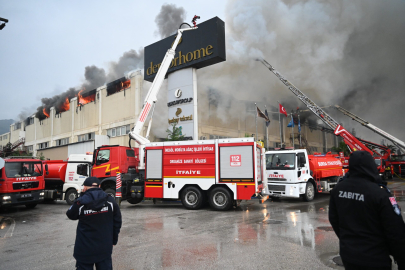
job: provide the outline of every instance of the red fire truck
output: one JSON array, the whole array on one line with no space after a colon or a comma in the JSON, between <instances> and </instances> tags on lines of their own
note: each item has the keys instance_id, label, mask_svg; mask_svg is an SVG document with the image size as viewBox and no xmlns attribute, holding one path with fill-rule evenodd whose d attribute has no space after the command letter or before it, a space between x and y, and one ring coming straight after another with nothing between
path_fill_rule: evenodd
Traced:
<instances>
[{"instance_id":1,"label":"red fire truck","mask_svg":"<svg viewBox=\"0 0 405 270\"><path fill-rule=\"evenodd\" d=\"M227 139L192 141L148 143L145 147L146 170L139 170L139 161L137 152L128 147L116 146L100 146L94 153L92 175L101 179L101 187L108 193L116 195L116 181L117 172L121 172L121 188L122 198L133 204L139 203L145 198L176 200L180 199L186 209L200 209L207 201L214 210L226 210L242 200L250 200L252 196L260 194L263 187L262 183L264 174L264 150L260 145L255 143L254 138L241 138L239 139ZM78 165L78 172L87 171L87 165Z\"/></svg>"},{"instance_id":2,"label":"red fire truck","mask_svg":"<svg viewBox=\"0 0 405 270\"><path fill-rule=\"evenodd\" d=\"M20 205L24 205L28 208L33 208L40 202L44 201L44 188L45 184L44 179L44 169L43 163L41 160L30 158L14 157L10 157L5 159L0 159L0 207L4 207Z\"/></svg>"}]
</instances>

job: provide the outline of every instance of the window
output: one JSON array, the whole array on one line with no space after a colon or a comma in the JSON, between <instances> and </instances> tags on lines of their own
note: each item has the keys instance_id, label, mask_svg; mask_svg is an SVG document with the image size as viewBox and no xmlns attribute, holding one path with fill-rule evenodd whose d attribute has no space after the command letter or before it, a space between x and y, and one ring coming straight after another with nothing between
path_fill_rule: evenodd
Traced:
<instances>
[{"instance_id":1,"label":"window","mask_svg":"<svg viewBox=\"0 0 405 270\"><path fill-rule=\"evenodd\" d=\"M21 129L21 122L18 122L14 124L14 126L13 130L16 130Z\"/></svg>"},{"instance_id":2,"label":"window","mask_svg":"<svg viewBox=\"0 0 405 270\"><path fill-rule=\"evenodd\" d=\"M38 149L44 149L48 147L49 147L49 142L46 142L38 144Z\"/></svg>"},{"instance_id":3,"label":"window","mask_svg":"<svg viewBox=\"0 0 405 270\"><path fill-rule=\"evenodd\" d=\"M266 157L266 169L269 170L275 169L280 170L293 170L295 167L295 153L280 153L276 154L267 154Z\"/></svg>"},{"instance_id":4,"label":"window","mask_svg":"<svg viewBox=\"0 0 405 270\"><path fill-rule=\"evenodd\" d=\"M32 153L33 151L33 145L29 146L26 147L26 148L29 153Z\"/></svg>"},{"instance_id":5,"label":"window","mask_svg":"<svg viewBox=\"0 0 405 270\"><path fill-rule=\"evenodd\" d=\"M99 152L98 150L97 157L97 161L96 163L97 165L108 162L109 160L110 154L110 150L100 150Z\"/></svg>"},{"instance_id":6,"label":"window","mask_svg":"<svg viewBox=\"0 0 405 270\"><path fill-rule=\"evenodd\" d=\"M27 126L33 124L34 124L34 119L35 118L31 117L27 119L26 124Z\"/></svg>"},{"instance_id":7,"label":"window","mask_svg":"<svg viewBox=\"0 0 405 270\"><path fill-rule=\"evenodd\" d=\"M117 128L112 128L107 130L107 135L110 137L122 136L128 134L130 131L130 125L124 125L126 126L115 127Z\"/></svg>"},{"instance_id":8,"label":"window","mask_svg":"<svg viewBox=\"0 0 405 270\"><path fill-rule=\"evenodd\" d=\"M8 178L25 177L41 176L42 174L42 163L38 162L6 162L5 165L6 174Z\"/></svg>"},{"instance_id":9,"label":"window","mask_svg":"<svg viewBox=\"0 0 405 270\"><path fill-rule=\"evenodd\" d=\"M3 136L4 141L5 140L9 137L8 136L7 134Z\"/></svg>"},{"instance_id":10,"label":"window","mask_svg":"<svg viewBox=\"0 0 405 270\"><path fill-rule=\"evenodd\" d=\"M135 157L135 155L134 150L126 150L126 153L127 157Z\"/></svg>"},{"instance_id":11,"label":"window","mask_svg":"<svg viewBox=\"0 0 405 270\"><path fill-rule=\"evenodd\" d=\"M56 140L56 145L59 146L69 144L69 138L63 138L65 139Z\"/></svg>"},{"instance_id":12,"label":"window","mask_svg":"<svg viewBox=\"0 0 405 270\"><path fill-rule=\"evenodd\" d=\"M86 141L91 140L95 138L95 133L93 132L94 133L90 133L79 135L78 136L78 140L79 142L84 141Z\"/></svg>"}]
</instances>

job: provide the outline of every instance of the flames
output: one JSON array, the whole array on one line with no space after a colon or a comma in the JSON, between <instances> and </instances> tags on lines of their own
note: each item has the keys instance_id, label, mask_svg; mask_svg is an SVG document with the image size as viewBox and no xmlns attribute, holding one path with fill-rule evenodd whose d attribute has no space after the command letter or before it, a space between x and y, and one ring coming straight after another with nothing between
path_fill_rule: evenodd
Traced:
<instances>
[{"instance_id":1,"label":"flames","mask_svg":"<svg viewBox=\"0 0 405 270\"><path fill-rule=\"evenodd\" d=\"M66 111L70 109L70 103L68 98L66 98L65 101L59 109L59 110L57 111L62 112Z\"/></svg>"},{"instance_id":2,"label":"flames","mask_svg":"<svg viewBox=\"0 0 405 270\"><path fill-rule=\"evenodd\" d=\"M83 97L81 93L85 90L84 89L80 91L77 96L78 98L78 106L84 105L95 100L95 94L90 95L86 97Z\"/></svg>"},{"instance_id":3,"label":"flames","mask_svg":"<svg viewBox=\"0 0 405 270\"><path fill-rule=\"evenodd\" d=\"M130 80L128 80L121 83L121 90L129 88L131 84Z\"/></svg>"},{"instance_id":4,"label":"flames","mask_svg":"<svg viewBox=\"0 0 405 270\"><path fill-rule=\"evenodd\" d=\"M47 119L49 116L49 114L46 110L46 108L43 108L43 113L46 117Z\"/></svg>"}]
</instances>

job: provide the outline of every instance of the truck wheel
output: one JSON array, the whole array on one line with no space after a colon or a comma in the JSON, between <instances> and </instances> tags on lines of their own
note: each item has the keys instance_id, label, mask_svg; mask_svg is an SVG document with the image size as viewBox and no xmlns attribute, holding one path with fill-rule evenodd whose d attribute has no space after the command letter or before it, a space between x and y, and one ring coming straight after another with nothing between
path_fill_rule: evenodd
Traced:
<instances>
[{"instance_id":1,"label":"truck wheel","mask_svg":"<svg viewBox=\"0 0 405 270\"><path fill-rule=\"evenodd\" d=\"M35 208L37 204L38 203L34 203L32 204L25 204L26 208L31 209Z\"/></svg>"},{"instance_id":2,"label":"truck wheel","mask_svg":"<svg viewBox=\"0 0 405 270\"><path fill-rule=\"evenodd\" d=\"M110 195L114 198L115 198L116 190L111 188L107 188L107 189L103 191L108 194L109 195Z\"/></svg>"},{"instance_id":3,"label":"truck wheel","mask_svg":"<svg viewBox=\"0 0 405 270\"><path fill-rule=\"evenodd\" d=\"M132 204L136 204L140 203L143 199L143 197L141 198L131 198L133 197L127 199L128 203Z\"/></svg>"},{"instance_id":4,"label":"truck wheel","mask_svg":"<svg viewBox=\"0 0 405 270\"><path fill-rule=\"evenodd\" d=\"M65 198L68 205L72 205L74 201L78 196L77 191L75 189L71 189L67 191L65 195Z\"/></svg>"},{"instance_id":5,"label":"truck wheel","mask_svg":"<svg viewBox=\"0 0 405 270\"><path fill-rule=\"evenodd\" d=\"M307 202L312 201L314 199L315 195L315 190L314 186L311 182L307 182L306 188L305 190L305 194L303 196L303 200Z\"/></svg>"},{"instance_id":6,"label":"truck wheel","mask_svg":"<svg viewBox=\"0 0 405 270\"><path fill-rule=\"evenodd\" d=\"M209 203L211 207L215 210L225 211L231 208L233 203L233 200L230 193L227 189L221 187L217 187L212 190L209 195Z\"/></svg>"},{"instance_id":7,"label":"truck wheel","mask_svg":"<svg viewBox=\"0 0 405 270\"><path fill-rule=\"evenodd\" d=\"M203 202L203 195L200 189L195 187L188 187L183 190L181 197L181 201L183 205L186 209L195 210L199 209L202 206Z\"/></svg>"}]
</instances>

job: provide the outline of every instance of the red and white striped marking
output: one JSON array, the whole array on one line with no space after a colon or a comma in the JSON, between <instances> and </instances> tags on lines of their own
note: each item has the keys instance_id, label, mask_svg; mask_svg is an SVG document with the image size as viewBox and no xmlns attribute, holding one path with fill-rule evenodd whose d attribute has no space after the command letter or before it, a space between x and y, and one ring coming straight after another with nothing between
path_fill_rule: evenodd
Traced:
<instances>
[{"instance_id":1,"label":"red and white striped marking","mask_svg":"<svg viewBox=\"0 0 405 270\"><path fill-rule=\"evenodd\" d=\"M116 197L122 197L121 186L122 186L121 177L121 173L117 172L116 177Z\"/></svg>"},{"instance_id":2,"label":"red and white striped marking","mask_svg":"<svg viewBox=\"0 0 405 270\"><path fill-rule=\"evenodd\" d=\"M151 106L150 102L149 104L148 102L145 106L145 108L139 120L139 121L144 122L147 116Z\"/></svg>"}]
</instances>

